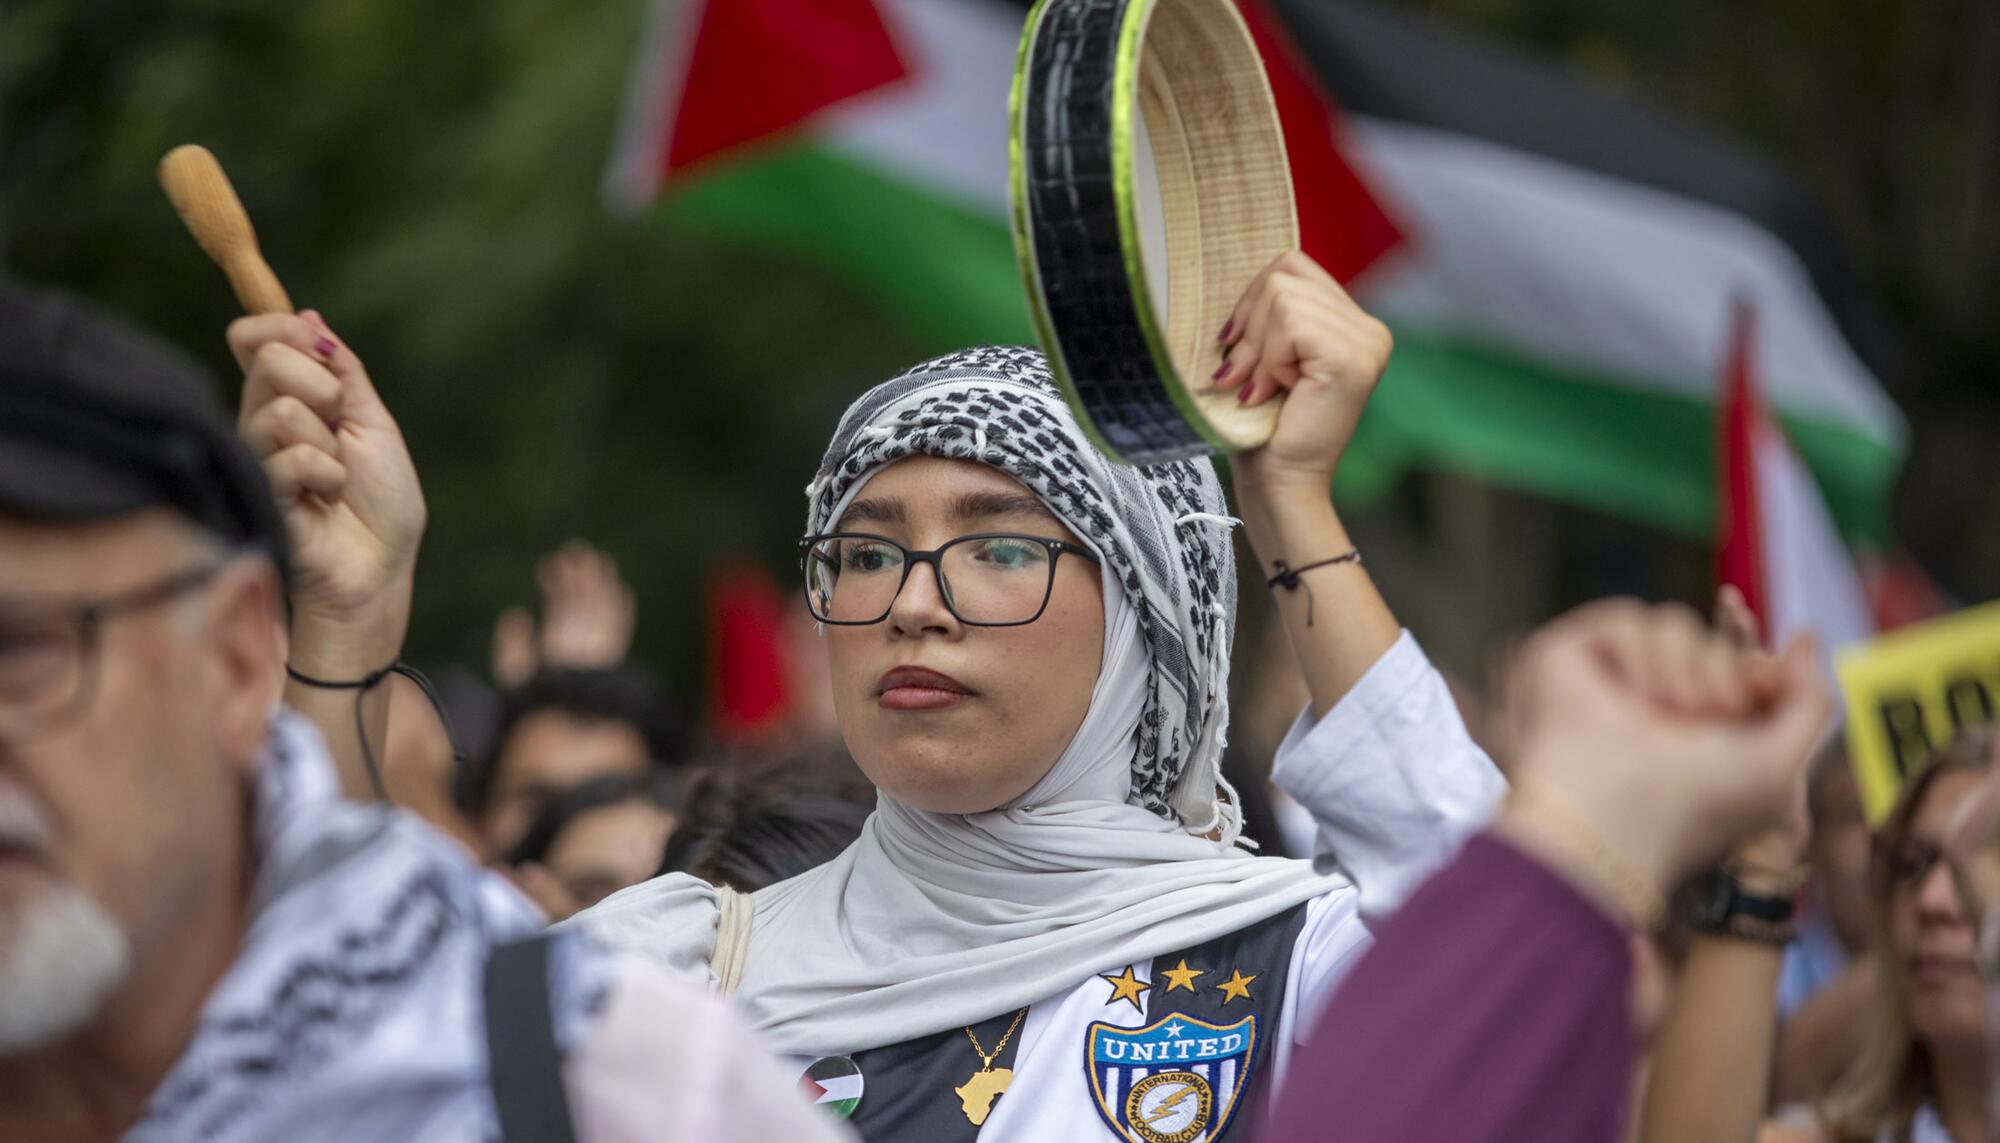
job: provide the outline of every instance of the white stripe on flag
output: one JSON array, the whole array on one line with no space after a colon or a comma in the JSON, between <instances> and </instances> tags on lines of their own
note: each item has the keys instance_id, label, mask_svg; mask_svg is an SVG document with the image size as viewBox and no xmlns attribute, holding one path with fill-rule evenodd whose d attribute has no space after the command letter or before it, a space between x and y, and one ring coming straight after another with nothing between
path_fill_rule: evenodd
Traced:
<instances>
[{"instance_id":1,"label":"white stripe on flag","mask_svg":"<svg viewBox=\"0 0 2000 1143\"><path fill-rule=\"evenodd\" d=\"M1757 426L1755 449L1756 477L1768 627L1774 646L1781 647L1793 636L1811 630L1819 636L1823 655L1873 636L1871 613L1851 556L1841 541L1815 482L1780 430L1766 419Z\"/></svg>"},{"instance_id":2,"label":"white stripe on flag","mask_svg":"<svg viewBox=\"0 0 2000 1143\"><path fill-rule=\"evenodd\" d=\"M879 9L911 73L908 81L830 109L825 119L825 139L833 149L881 167L1003 221L1009 208L1008 104L1024 14L1008 5L978 0L877 0Z\"/></svg>"},{"instance_id":3,"label":"white stripe on flag","mask_svg":"<svg viewBox=\"0 0 2000 1143\"><path fill-rule=\"evenodd\" d=\"M637 63L630 75L617 143L603 186L606 203L616 211L631 212L650 206L658 195L671 127L678 110L678 99L697 36L703 6L674 0L654 0Z\"/></svg>"},{"instance_id":4,"label":"white stripe on flag","mask_svg":"<svg viewBox=\"0 0 2000 1143\"><path fill-rule=\"evenodd\" d=\"M862 1077L857 1074L847 1074L816 1081L824 1090L824 1094L815 1102L819 1103L827 1103L860 1098L864 1090Z\"/></svg>"},{"instance_id":5,"label":"white stripe on flag","mask_svg":"<svg viewBox=\"0 0 2000 1143\"><path fill-rule=\"evenodd\" d=\"M1877 442L1900 446L1905 432L1902 416L1840 333L1794 252L1774 235L1742 216L1711 205L1457 133L1351 114L1341 145L1407 231L1408 244L1355 283L1358 296L1386 319L1511 350L1617 381L1714 400L1714 368L1729 340L1729 298L1742 298L1759 314L1759 354L1752 366L1768 398L1783 411L1852 427Z\"/></svg>"}]
</instances>

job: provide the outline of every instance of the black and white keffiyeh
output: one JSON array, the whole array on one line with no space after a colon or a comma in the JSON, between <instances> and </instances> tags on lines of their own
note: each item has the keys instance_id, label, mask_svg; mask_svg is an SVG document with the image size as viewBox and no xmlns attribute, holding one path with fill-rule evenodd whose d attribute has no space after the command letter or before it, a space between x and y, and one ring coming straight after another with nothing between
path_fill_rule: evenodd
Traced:
<instances>
[{"instance_id":1,"label":"black and white keffiyeh","mask_svg":"<svg viewBox=\"0 0 2000 1143\"><path fill-rule=\"evenodd\" d=\"M1233 932L1348 882L1303 862L1254 857L1235 845L1236 811L1218 792L1236 578L1221 486L1205 460L1136 469L1114 464L1088 443L1035 350L976 349L929 362L873 389L850 407L809 490L809 532L828 531L857 491L881 469L913 454L970 460L993 466L1025 485L1102 558L1106 640L1090 707L1064 753L1034 787L1010 805L966 815L920 812L882 794L858 841L828 864L759 892L737 995L759 1028L783 1050L819 1054L864 1050L966 1025L1064 993L1096 974ZM687 875L669 875L619 893L578 918L603 940L711 979L719 909L711 887Z\"/></svg>"},{"instance_id":2,"label":"black and white keffiyeh","mask_svg":"<svg viewBox=\"0 0 2000 1143\"><path fill-rule=\"evenodd\" d=\"M150 1100L145 1116L126 1136L127 1143L377 1140L433 1140L461 1143L498 1139L499 1127L489 1085L481 986L486 955L494 943L534 933L543 922L521 896L430 827L406 812L341 800L334 769L315 730L296 715L281 712L259 771L254 800L252 918L238 956L206 1001L193 1038ZM590 941L565 938L551 947L551 1007L559 1044L575 1045L610 988L609 958Z\"/></svg>"}]
</instances>

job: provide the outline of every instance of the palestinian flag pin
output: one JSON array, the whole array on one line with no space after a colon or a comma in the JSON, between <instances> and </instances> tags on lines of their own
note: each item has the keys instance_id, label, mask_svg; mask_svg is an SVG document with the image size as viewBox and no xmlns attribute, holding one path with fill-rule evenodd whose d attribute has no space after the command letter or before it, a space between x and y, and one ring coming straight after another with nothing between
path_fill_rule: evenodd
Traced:
<instances>
[{"instance_id":1,"label":"palestinian flag pin","mask_svg":"<svg viewBox=\"0 0 2000 1143\"><path fill-rule=\"evenodd\" d=\"M806 1068L800 1077L800 1089L817 1105L827 1108L836 1118L850 1118L864 1094L864 1080L858 1065L847 1056L830 1056L817 1059Z\"/></svg>"}]
</instances>

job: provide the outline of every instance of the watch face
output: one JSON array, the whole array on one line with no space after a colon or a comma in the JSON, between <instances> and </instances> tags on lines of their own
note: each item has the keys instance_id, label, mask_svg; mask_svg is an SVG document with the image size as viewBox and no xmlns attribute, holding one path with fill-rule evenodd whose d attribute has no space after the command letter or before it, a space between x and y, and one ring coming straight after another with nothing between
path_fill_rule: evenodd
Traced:
<instances>
[{"instance_id":1,"label":"watch face","mask_svg":"<svg viewBox=\"0 0 2000 1143\"><path fill-rule=\"evenodd\" d=\"M1735 894L1733 885L1727 875L1718 871L1701 878L1696 893L1691 921L1698 928L1719 926L1729 917Z\"/></svg>"}]
</instances>

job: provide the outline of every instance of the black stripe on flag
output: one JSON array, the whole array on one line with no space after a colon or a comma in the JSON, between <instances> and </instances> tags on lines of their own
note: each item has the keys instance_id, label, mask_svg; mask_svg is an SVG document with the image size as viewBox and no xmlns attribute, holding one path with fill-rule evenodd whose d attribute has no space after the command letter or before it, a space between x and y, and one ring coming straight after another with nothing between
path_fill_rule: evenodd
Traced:
<instances>
[{"instance_id":1,"label":"black stripe on flag","mask_svg":"<svg viewBox=\"0 0 2000 1143\"><path fill-rule=\"evenodd\" d=\"M1906 353L1892 325L1847 255L1828 216L1800 184L1775 164L1705 130L1642 104L1596 88L1562 67L1439 29L1356 0L1266 0L1285 22L1293 40L1341 110L1461 134L1702 202L1740 215L1787 245L1806 267L1818 294L1858 356L1891 392L1905 373Z\"/></svg>"}]
</instances>

